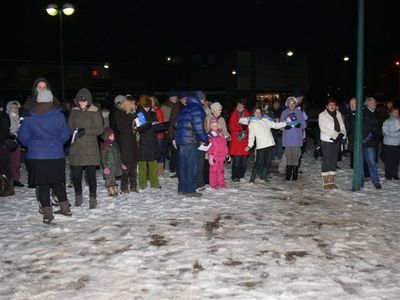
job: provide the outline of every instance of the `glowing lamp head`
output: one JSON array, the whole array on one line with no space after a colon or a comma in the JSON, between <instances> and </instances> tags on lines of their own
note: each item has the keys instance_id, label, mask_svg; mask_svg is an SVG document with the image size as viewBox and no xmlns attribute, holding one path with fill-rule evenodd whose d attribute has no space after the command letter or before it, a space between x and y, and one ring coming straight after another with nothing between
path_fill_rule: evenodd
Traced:
<instances>
[{"instance_id":1,"label":"glowing lamp head","mask_svg":"<svg viewBox=\"0 0 400 300\"><path fill-rule=\"evenodd\" d=\"M344 56L343 59L343 61L347 62L351 59L347 56Z\"/></svg>"},{"instance_id":2,"label":"glowing lamp head","mask_svg":"<svg viewBox=\"0 0 400 300\"><path fill-rule=\"evenodd\" d=\"M294 52L292 50L288 50L290 51L287 51L286 55L290 57L294 55Z\"/></svg>"},{"instance_id":3,"label":"glowing lamp head","mask_svg":"<svg viewBox=\"0 0 400 300\"><path fill-rule=\"evenodd\" d=\"M65 3L62 8L62 12L66 15L69 16L73 14L74 12L74 7L69 3Z\"/></svg>"},{"instance_id":4,"label":"glowing lamp head","mask_svg":"<svg viewBox=\"0 0 400 300\"><path fill-rule=\"evenodd\" d=\"M55 16L59 13L59 9L57 5L55 4L49 4L46 9L47 13L51 16Z\"/></svg>"}]
</instances>

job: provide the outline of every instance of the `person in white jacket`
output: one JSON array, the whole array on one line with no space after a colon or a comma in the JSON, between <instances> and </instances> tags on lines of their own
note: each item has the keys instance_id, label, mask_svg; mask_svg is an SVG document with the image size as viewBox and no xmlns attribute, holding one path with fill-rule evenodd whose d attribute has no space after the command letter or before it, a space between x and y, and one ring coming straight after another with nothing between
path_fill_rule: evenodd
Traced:
<instances>
[{"instance_id":1,"label":"person in white jacket","mask_svg":"<svg viewBox=\"0 0 400 300\"><path fill-rule=\"evenodd\" d=\"M399 180L398 172L400 157L400 130L399 107L393 107L390 113L390 117L384 121L382 128L383 136L383 159L385 166L385 175L386 179L390 180L392 179Z\"/></svg>"},{"instance_id":2,"label":"person in white jacket","mask_svg":"<svg viewBox=\"0 0 400 300\"><path fill-rule=\"evenodd\" d=\"M323 155L323 160L321 170L321 174L324 188L330 189L335 188L336 167L340 143L346 138L346 131L342 116L337 107L335 99L330 98L327 102L325 110L319 114L318 120L320 131L321 147Z\"/></svg>"},{"instance_id":3,"label":"person in white jacket","mask_svg":"<svg viewBox=\"0 0 400 300\"><path fill-rule=\"evenodd\" d=\"M267 181L267 175L271 164L275 142L270 128L279 129L284 127L288 124L285 122L275 122L271 119L265 116L262 116L262 109L258 107L254 109L252 118L250 116L249 131L248 145L245 150L248 151L256 144L256 160L252 172L250 179L250 182L254 182L258 174L262 178L260 179Z\"/></svg>"}]
</instances>

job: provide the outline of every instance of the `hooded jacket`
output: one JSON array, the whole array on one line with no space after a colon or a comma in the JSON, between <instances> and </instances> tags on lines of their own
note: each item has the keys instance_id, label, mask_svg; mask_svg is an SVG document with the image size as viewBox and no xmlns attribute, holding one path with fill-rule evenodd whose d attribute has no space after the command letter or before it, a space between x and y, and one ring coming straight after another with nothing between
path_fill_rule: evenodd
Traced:
<instances>
[{"instance_id":1,"label":"hooded jacket","mask_svg":"<svg viewBox=\"0 0 400 300\"><path fill-rule=\"evenodd\" d=\"M190 144L196 144L201 141L208 143L208 137L204 127L204 123L205 113L201 105L200 99L195 95L188 96L187 105L179 114L176 123L176 134L175 139L177 145Z\"/></svg>"},{"instance_id":2,"label":"hooded jacket","mask_svg":"<svg viewBox=\"0 0 400 300\"><path fill-rule=\"evenodd\" d=\"M16 137L20 126L20 121L19 114L17 113L12 112L11 109L12 105L16 104L18 109L21 107L20 103L17 101L10 101L7 103L6 110L10 118L10 125L11 123L10 129L10 133L14 134Z\"/></svg>"},{"instance_id":3,"label":"hooded jacket","mask_svg":"<svg viewBox=\"0 0 400 300\"><path fill-rule=\"evenodd\" d=\"M103 119L101 113L97 107L93 105L93 101L91 93L88 89L84 88L79 90L75 98L75 103L78 105L72 109L70 115L68 124L72 133L77 128L84 128L85 132L83 136L77 139L75 143L71 145L69 157L70 157L70 166L77 166L100 165L100 157L99 146L96 138L103 133ZM81 109L78 102L79 98L84 98L88 100L88 108L84 110Z\"/></svg>"}]
</instances>

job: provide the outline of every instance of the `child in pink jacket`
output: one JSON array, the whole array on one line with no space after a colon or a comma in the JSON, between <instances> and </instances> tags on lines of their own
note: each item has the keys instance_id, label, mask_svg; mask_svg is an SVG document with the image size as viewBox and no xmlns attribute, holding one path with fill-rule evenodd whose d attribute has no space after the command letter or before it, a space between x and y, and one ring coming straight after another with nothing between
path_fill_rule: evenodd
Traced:
<instances>
[{"instance_id":1,"label":"child in pink jacket","mask_svg":"<svg viewBox=\"0 0 400 300\"><path fill-rule=\"evenodd\" d=\"M220 130L217 118L213 117L210 121L209 141L212 145L208 151L208 158L210 167L209 172L209 185L213 188L225 188L224 175L224 161L226 160L230 161L230 157L229 154L226 140L222 131Z\"/></svg>"}]
</instances>

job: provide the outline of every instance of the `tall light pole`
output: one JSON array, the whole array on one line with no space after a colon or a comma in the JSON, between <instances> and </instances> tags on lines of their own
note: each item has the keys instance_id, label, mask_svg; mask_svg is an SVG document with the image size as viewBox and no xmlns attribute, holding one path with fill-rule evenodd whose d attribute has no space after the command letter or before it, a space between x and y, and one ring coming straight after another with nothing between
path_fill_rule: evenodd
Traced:
<instances>
[{"instance_id":1,"label":"tall light pole","mask_svg":"<svg viewBox=\"0 0 400 300\"><path fill-rule=\"evenodd\" d=\"M69 3L65 3L60 10L56 4L49 4L46 9L46 11L50 16L54 16L59 15L59 25L60 23L59 29L60 35L59 33L60 43L60 70L61 80L62 98L62 102L65 102L65 95L64 74L64 68L63 47L63 39L62 20L62 16L64 13L67 17L68 16L72 15L74 12L74 7Z\"/></svg>"},{"instance_id":2,"label":"tall light pole","mask_svg":"<svg viewBox=\"0 0 400 300\"><path fill-rule=\"evenodd\" d=\"M397 66L398 72L398 97L400 97L400 60L397 60L395 63L396 68Z\"/></svg>"}]
</instances>

